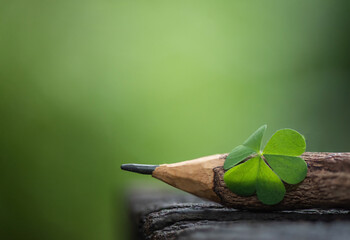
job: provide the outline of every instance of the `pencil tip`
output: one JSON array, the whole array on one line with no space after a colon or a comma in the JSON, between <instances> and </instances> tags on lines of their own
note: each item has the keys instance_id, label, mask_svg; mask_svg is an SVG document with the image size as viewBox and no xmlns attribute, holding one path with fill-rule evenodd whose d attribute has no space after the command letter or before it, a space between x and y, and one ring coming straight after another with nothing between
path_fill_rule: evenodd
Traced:
<instances>
[{"instance_id":1,"label":"pencil tip","mask_svg":"<svg viewBox=\"0 0 350 240\"><path fill-rule=\"evenodd\" d=\"M121 169L127 171L134 172L142 174L146 174L150 175L159 165L154 165L136 164L122 164L121 167Z\"/></svg>"}]
</instances>

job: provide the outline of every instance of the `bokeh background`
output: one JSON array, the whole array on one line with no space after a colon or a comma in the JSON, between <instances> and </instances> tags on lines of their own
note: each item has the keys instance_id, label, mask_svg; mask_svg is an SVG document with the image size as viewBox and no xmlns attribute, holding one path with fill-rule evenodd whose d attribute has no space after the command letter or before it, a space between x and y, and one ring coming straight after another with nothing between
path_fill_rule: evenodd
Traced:
<instances>
[{"instance_id":1,"label":"bokeh background","mask_svg":"<svg viewBox=\"0 0 350 240\"><path fill-rule=\"evenodd\" d=\"M350 151L349 76L350 9L348 1L153 1L84 0L54 1L0 0L0 229L1 239L124 239L128 237L124 198L125 191L131 182L139 181L139 186L156 183L150 178L120 171L120 164L129 162L158 164L175 162L217 153L228 152L262 124L268 124L268 135L281 128L288 127L296 129L306 136L308 151Z\"/></svg>"}]
</instances>

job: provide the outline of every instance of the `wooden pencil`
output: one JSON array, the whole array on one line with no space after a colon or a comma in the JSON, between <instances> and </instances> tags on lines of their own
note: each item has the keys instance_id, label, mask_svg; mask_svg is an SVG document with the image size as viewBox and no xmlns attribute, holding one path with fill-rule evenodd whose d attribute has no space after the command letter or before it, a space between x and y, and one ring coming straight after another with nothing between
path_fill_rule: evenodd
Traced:
<instances>
[{"instance_id":1,"label":"wooden pencil","mask_svg":"<svg viewBox=\"0 0 350 240\"><path fill-rule=\"evenodd\" d=\"M264 205L257 199L256 195L248 197L239 196L230 191L226 186L223 179L224 172L223 165L228 154L219 154L171 164L153 165L131 164L124 164L120 167L124 170L145 174L149 174L158 179L174 187L195 195L201 198L208 199L228 207L240 209L265 210L288 210L297 209L320 208L326 209L335 208L350 209L350 153L305 152L301 157L306 161L308 168L308 172L304 181L296 185L291 185L285 184L287 192L283 200L279 203L275 205Z\"/></svg>"}]
</instances>

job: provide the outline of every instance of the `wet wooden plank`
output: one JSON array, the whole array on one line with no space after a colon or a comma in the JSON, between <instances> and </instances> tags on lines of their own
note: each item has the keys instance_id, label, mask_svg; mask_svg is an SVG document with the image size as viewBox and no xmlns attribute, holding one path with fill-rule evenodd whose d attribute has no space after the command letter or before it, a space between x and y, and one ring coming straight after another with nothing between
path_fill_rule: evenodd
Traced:
<instances>
[{"instance_id":1,"label":"wet wooden plank","mask_svg":"<svg viewBox=\"0 0 350 240\"><path fill-rule=\"evenodd\" d=\"M133 239L215 239L219 237L221 239L299 239L349 239L350 233L350 215L348 210L317 210L317 209L293 211L260 212L254 211L243 211L224 207L219 204L200 199L189 194L177 191L172 191L163 189L147 188L142 190L133 188L127 194L127 200L132 230Z\"/></svg>"}]
</instances>

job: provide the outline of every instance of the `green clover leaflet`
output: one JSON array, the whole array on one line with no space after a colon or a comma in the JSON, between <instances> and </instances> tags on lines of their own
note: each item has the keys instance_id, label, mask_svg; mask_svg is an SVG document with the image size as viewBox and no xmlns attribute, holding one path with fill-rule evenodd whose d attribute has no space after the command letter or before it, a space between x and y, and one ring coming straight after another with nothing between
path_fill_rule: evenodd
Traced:
<instances>
[{"instance_id":1,"label":"green clover leaflet","mask_svg":"<svg viewBox=\"0 0 350 240\"><path fill-rule=\"evenodd\" d=\"M289 184L297 184L305 179L307 172L307 163L299 156L305 152L306 146L304 137L296 131L291 129L283 129L279 130L270 138L263 151L260 150L262 139L267 127L265 124L256 131L242 144L233 149L226 159L224 165L224 169L228 170L224 175L224 180L228 188L237 195L244 196L250 196L256 193L259 200L263 203L269 205L273 205L278 203L283 200L286 191L282 180ZM251 155L254 155L248 161L242 162Z\"/></svg>"}]
</instances>

